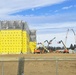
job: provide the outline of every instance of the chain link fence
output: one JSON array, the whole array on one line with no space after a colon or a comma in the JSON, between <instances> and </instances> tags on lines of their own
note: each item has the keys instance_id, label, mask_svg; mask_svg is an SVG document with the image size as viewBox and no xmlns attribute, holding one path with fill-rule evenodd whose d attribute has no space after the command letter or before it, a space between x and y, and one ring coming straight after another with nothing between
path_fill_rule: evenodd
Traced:
<instances>
[{"instance_id":1,"label":"chain link fence","mask_svg":"<svg viewBox=\"0 0 76 75\"><path fill-rule=\"evenodd\" d=\"M62 58L64 59L56 58L38 58L34 59L36 58L25 59L25 58L14 59L10 58L12 59L0 59L0 75L76 75L76 58L64 58L66 59Z\"/></svg>"}]
</instances>

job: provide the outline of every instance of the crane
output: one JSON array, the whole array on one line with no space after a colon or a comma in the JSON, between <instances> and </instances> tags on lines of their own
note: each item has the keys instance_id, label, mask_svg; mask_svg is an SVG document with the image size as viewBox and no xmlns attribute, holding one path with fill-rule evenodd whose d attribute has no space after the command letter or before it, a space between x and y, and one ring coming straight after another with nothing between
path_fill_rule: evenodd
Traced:
<instances>
[{"instance_id":1,"label":"crane","mask_svg":"<svg viewBox=\"0 0 76 75\"><path fill-rule=\"evenodd\" d=\"M68 28L65 39L65 46L66 44L67 38L69 30Z\"/></svg>"},{"instance_id":2,"label":"crane","mask_svg":"<svg viewBox=\"0 0 76 75\"><path fill-rule=\"evenodd\" d=\"M76 35L74 30L72 29L68 29L66 34L65 41L65 46L66 44L66 43L69 31L71 30L73 32L75 40L75 45L76 43Z\"/></svg>"},{"instance_id":3,"label":"crane","mask_svg":"<svg viewBox=\"0 0 76 75\"><path fill-rule=\"evenodd\" d=\"M71 30L73 31L75 39L75 45L76 43L76 35L74 30L72 28Z\"/></svg>"}]
</instances>

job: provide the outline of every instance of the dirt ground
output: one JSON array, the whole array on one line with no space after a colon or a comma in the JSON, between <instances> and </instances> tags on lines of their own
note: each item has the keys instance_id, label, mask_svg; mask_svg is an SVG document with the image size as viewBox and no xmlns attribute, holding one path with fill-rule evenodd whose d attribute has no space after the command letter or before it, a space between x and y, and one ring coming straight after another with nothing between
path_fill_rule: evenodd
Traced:
<instances>
[{"instance_id":1,"label":"dirt ground","mask_svg":"<svg viewBox=\"0 0 76 75\"><path fill-rule=\"evenodd\" d=\"M24 75L76 75L76 61L76 54L68 54L54 53L49 53L47 54L16 54L4 55L0 55L0 75L18 75L19 69L18 70L19 66L19 62L14 60L12 61L10 60L14 59L18 59L22 57L24 57L26 59L33 59L31 58L40 59L44 59L42 58L46 59L50 58L48 59L55 59L53 60L28 60L24 62ZM65 59L63 60L57 60L59 59ZM71 59L71 60L66 60L68 59L66 58L70 59ZM75 60L72 60L73 59L75 59ZM7 60L9 61L6 61Z\"/></svg>"}]
</instances>

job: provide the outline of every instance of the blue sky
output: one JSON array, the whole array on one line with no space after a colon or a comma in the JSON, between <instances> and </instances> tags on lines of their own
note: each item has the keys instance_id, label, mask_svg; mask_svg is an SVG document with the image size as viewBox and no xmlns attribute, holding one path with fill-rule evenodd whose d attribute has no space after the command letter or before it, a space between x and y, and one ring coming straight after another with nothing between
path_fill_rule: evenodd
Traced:
<instances>
[{"instance_id":1,"label":"blue sky","mask_svg":"<svg viewBox=\"0 0 76 75\"><path fill-rule=\"evenodd\" d=\"M76 7L76 1L74 0L67 0L62 3L51 5L49 5L41 7L35 7L31 9L32 8L28 9L25 9L18 12L11 14L14 15L25 15L23 16L28 15L38 16L45 15L52 15L56 14L69 13L70 12L71 13L75 13L76 9L75 11Z\"/></svg>"},{"instance_id":2,"label":"blue sky","mask_svg":"<svg viewBox=\"0 0 76 75\"><path fill-rule=\"evenodd\" d=\"M67 29L70 29L70 31L68 35L67 43L66 46L68 46L72 43L73 44L75 44L75 39L72 31L71 30L72 28L76 33L76 0L7 0L5 3L5 0L1 0L0 3L1 3L0 6L0 20L22 20L27 22L29 26L30 29L36 29L37 31L37 42L42 42L47 39L48 40L52 39L53 37L57 37L56 38L52 43L51 45L54 46L63 46L62 44L60 45L57 44L57 41L61 40L65 41L66 33Z\"/></svg>"}]
</instances>

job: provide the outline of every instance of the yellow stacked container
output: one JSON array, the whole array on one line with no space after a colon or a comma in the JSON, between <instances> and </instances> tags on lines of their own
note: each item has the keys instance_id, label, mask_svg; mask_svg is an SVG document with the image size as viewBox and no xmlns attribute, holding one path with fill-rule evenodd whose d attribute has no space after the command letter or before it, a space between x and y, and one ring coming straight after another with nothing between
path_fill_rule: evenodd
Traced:
<instances>
[{"instance_id":1,"label":"yellow stacked container","mask_svg":"<svg viewBox=\"0 0 76 75\"><path fill-rule=\"evenodd\" d=\"M31 53L34 53L34 51L36 48L36 42L30 42L30 45Z\"/></svg>"},{"instance_id":2,"label":"yellow stacked container","mask_svg":"<svg viewBox=\"0 0 76 75\"><path fill-rule=\"evenodd\" d=\"M25 54L33 52L31 53L33 53L35 48L36 48L36 42L32 41L30 41L29 29L27 23L22 21L0 21L0 54L20 54L21 53Z\"/></svg>"},{"instance_id":3,"label":"yellow stacked container","mask_svg":"<svg viewBox=\"0 0 76 75\"><path fill-rule=\"evenodd\" d=\"M7 54L17 54L21 53L22 45L22 35L21 37L22 31L20 30L1 30L1 48L0 51L1 49L2 53Z\"/></svg>"},{"instance_id":4,"label":"yellow stacked container","mask_svg":"<svg viewBox=\"0 0 76 75\"><path fill-rule=\"evenodd\" d=\"M20 30L1 30L0 33L0 55L1 53L4 54L15 54L26 53L24 54L29 53L30 53L29 42L29 36L26 31Z\"/></svg>"},{"instance_id":5,"label":"yellow stacked container","mask_svg":"<svg viewBox=\"0 0 76 75\"><path fill-rule=\"evenodd\" d=\"M36 48L36 30L30 30L30 42L29 46L30 46L31 53L34 53L34 51Z\"/></svg>"},{"instance_id":6,"label":"yellow stacked container","mask_svg":"<svg viewBox=\"0 0 76 75\"><path fill-rule=\"evenodd\" d=\"M1 47L1 29L0 32L0 54L2 54Z\"/></svg>"},{"instance_id":7,"label":"yellow stacked container","mask_svg":"<svg viewBox=\"0 0 76 75\"><path fill-rule=\"evenodd\" d=\"M22 49L23 47L22 52L23 53L30 53L29 44L29 33L28 35L26 31L23 31L23 35L22 33L23 39L22 37L23 41L23 44Z\"/></svg>"}]
</instances>

